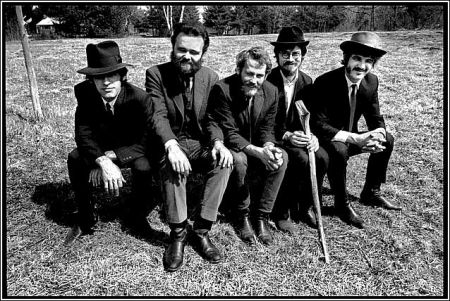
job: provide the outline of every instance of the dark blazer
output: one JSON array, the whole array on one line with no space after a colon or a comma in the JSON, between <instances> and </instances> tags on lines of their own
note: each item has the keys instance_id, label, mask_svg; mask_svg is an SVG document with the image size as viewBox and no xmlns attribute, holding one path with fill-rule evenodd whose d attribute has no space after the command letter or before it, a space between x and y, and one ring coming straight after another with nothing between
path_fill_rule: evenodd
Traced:
<instances>
[{"instance_id":1,"label":"dark blazer","mask_svg":"<svg viewBox=\"0 0 450 301\"><path fill-rule=\"evenodd\" d=\"M275 137L281 144L283 135L287 131L293 132L297 130L304 130L301 124L299 115L295 106L295 101L299 100L303 100L308 110L311 111L310 104L312 85L312 80L310 76L299 70L297 79L295 83L293 97L288 112L286 112L285 95L283 79L280 70L279 66L271 70L271 72L266 79L276 87L277 87L279 96L275 130Z\"/></svg>"},{"instance_id":2,"label":"dark blazer","mask_svg":"<svg viewBox=\"0 0 450 301\"><path fill-rule=\"evenodd\" d=\"M235 151L240 151L250 144L261 146L267 142L271 142L275 143L274 130L274 126L278 102L278 91L273 85L266 81L263 84L261 89L255 96L253 101L252 120L251 126L248 121L247 114L248 103L241 91L241 81L239 75L235 74L221 80L213 87L209 97L208 112L208 118L216 121L221 128L225 137L225 144L231 149Z\"/></svg>"},{"instance_id":3,"label":"dark blazer","mask_svg":"<svg viewBox=\"0 0 450 301\"><path fill-rule=\"evenodd\" d=\"M183 126L185 116L184 111L184 103L183 98L184 84L178 75L178 71L171 61L166 63L154 66L146 70L146 79L145 86L147 91L151 95L154 111L153 128L162 146L170 139L177 139ZM205 143L217 138L223 141L223 135L219 127L213 125L206 128L203 126L204 119L209 93L212 87L219 79L218 75L212 70L206 67L203 67L195 73L193 90L194 98L194 102L193 106L195 111L196 122L199 132L203 134ZM207 131L208 129L212 132Z\"/></svg>"},{"instance_id":4,"label":"dark blazer","mask_svg":"<svg viewBox=\"0 0 450 301\"><path fill-rule=\"evenodd\" d=\"M316 79L313 86L315 114L313 114L313 122L316 135L322 140L328 142L341 130L348 130L348 126L350 114L350 108L347 83L345 77L345 71L343 67L324 73ZM376 75L369 73L362 80L358 89L354 121L352 128L352 132L358 132L357 123L363 114L369 131L380 127L385 128L384 120L379 110L378 91L378 79Z\"/></svg>"},{"instance_id":5,"label":"dark blazer","mask_svg":"<svg viewBox=\"0 0 450 301\"><path fill-rule=\"evenodd\" d=\"M88 165L94 165L96 158L103 156L105 151L112 150L116 153L119 163L125 164L146 154L148 138L151 123L152 110L150 96L141 89L133 85L126 82L122 83L122 87L114 106L114 116L112 121L108 119L104 103L93 82L87 80L76 85L74 89L76 99L78 103L75 114L75 139L78 150L85 161Z\"/></svg>"}]
</instances>

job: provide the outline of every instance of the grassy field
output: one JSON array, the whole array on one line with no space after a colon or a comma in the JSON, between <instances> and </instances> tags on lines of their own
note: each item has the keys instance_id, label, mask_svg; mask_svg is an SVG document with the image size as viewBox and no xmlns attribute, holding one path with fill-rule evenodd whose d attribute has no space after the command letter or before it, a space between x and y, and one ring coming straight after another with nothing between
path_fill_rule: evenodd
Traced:
<instances>
[{"instance_id":1,"label":"grassy field","mask_svg":"<svg viewBox=\"0 0 450 301\"><path fill-rule=\"evenodd\" d=\"M302 296L358 296L449 297L444 277L447 273L447 206L444 202L444 102L443 31L379 32L388 53L380 62L375 72L380 78L379 98L388 129L397 139L384 191L387 197L404 208L400 213L364 206L355 201L353 205L366 221L367 229L361 230L349 226L333 215L324 215L324 224L331 264L320 261L321 253L316 230L299 223L297 234L289 235L274 231L274 245L267 247L259 244L253 247L246 246L238 239L226 217L221 215L212 232L212 238L224 256L224 262L214 266L206 262L189 246L186 250L184 267L174 274L163 271L162 258L169 230L155 209L147 218L158 237L137 238L123 230L117 217L123 205L122 199L105 199L98 193L100 220L93 235L83 237L69 247L63 247L62 243L73 219L73 194L70 189L66 164L67 154L75 147L73 118L76 105L72 87L84 78L75 72L86 65L85 48L88 43L102 41L83 39L44 41L32 41L31 46L45 120L37 123L34 119L21 44L17 42L6 43L4 67L6 78L4 110L5 126L6 197L3 201L3 242L5 281L4 296ZM129 72L129 81L143 88L145 68L167 61L171 47L168 38L127 38L117 39L124 61L135 65ZM234 58L239 50L260 44L272 53L273 49L269 42L276 40L276 35L213 37L204 62L223 78L234 71ZM341 60L340 42L350 38L350 33L305 34L311 42L302 69L314 78L336 66ZM362 189L367 155L351 158L348 179L348 188L356 201ZM328 207L333 204L332 196L326 188L324 202Z\"/></svg>"}]
</instances>

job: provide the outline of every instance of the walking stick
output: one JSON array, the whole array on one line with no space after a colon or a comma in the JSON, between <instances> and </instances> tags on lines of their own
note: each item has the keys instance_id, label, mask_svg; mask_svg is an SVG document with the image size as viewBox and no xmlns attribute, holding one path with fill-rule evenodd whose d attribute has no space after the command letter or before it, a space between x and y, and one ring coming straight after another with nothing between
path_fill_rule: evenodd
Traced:
<instances>
[{"instance_id":1,"label":"walking stick","mask_svg":"<svg viewBox=\"0 0 450 301\"><path fill-rule=\"evenodd\" d=\"M312 187L312 191L313 203L315 213L318 227L319 238L326 263L330 261L325 238L322 221L321 212L321 207L318 190L316 174L316 168L315 155L313 149L308 151L309 160L310 178ZM306 136L311 134L309 122L310 117L310 113L307 109L302 100L295 101L295 105L300 116L300 120L305 131Z\"/></svg>"}]
</instances>

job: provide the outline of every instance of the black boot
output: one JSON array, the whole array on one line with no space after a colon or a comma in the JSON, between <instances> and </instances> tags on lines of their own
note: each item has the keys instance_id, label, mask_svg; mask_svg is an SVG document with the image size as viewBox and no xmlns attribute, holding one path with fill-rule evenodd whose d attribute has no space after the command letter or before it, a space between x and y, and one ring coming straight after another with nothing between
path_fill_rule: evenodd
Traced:
<instances>
[{"instance_id":1,"label":"black boot","mask_svg":"<svg viewBox=\"0 0 450 301\"><path fill-rule=\"evenodd\" d=\"M246 243L252 245L256 243L253 230L250 222L248 213L244 213L246 214L237 214L237 217L234 222L234 227L237 234L240 238L242 240Z\"/></svg>"},{"instance_id":2,"label":"black boot","mask_svg":"<svg viewBox=\"0 0 450 301\"><path fill-rule=\"evenodd\" d=\"M209 237L209 231L206 229L195 229L193 236L193 241L195 248L198 252L203 258L211 263L215 264L220 262L222 258L220 253L216 246L212 243Z\"/></svg>"},{"instance_id":3,"label":"black boot","mask_svg":"<svg viewBox=\"0 0 450 301\"><path fill-rule=\"evenodd\" d=\"M187 239L187 229L185 225L182 227L174 228L171 230L170 237L171 241L168 247L165 251L163 258L163 264L166 271L173 272L178 270L183 264L184 250Z\"/></svg>"},{"instance_id":4,"label":"black boot","mask_svg":"<svg viewBox=\"0 0 450 301\"><path fill-rule=\"evenodd\" d=\"M271 233L269 229L268 220L267 216L262 214L258 214L254 217L253 222L254 229L257 237L262 243L266 245L270 245L272 243L273 239Z\"/></svg>"},{"instance_id":5,"label":"black boot","mask_svg":"<svg viewBox=\"0 0 450 301\"><path fill-rule=\"evenodd\" d=\"M380 187L380 185L375 185L371 186L369 185L365 185L363 190L360 196L360 202L366 205L385 208L385 209L392 210L402 210L402 208L392 203L381 196Z\"/></svg>"},{"instance_id":6,"label":"black boot","mask_svg":"<svg viewBox=\"0 0 450 301\"><path fill-rule=\"evenodd\" d=\"M342 220L347 223L347 224L352 225L358 228L363 229L364 227L363 223L364 223L363 219L359 216L351 205L347 198L342 199L344 200L335 199L335 208L337 216L339 216L341 220Z\"/></svg>"}]
</instances>

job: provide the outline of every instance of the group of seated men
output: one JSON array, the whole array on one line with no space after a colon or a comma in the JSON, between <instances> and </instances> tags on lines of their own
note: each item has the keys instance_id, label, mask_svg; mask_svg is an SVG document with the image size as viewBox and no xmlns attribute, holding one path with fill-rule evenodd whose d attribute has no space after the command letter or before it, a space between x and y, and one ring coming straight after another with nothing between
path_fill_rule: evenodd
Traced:
<instances>
[{"instance_id":1,"label":"group of seated men","mask_svg":"<svg viewBox=\"0 0 450 301\"><path fill-rule=\"evenodd\" d=\"M232 214L235 232L245 243L270 245L273 239L268 221L272 219L278 231L294 232L297 226L293 221L301 220L313 227L318 226L314 215L308 154L315 153L317 182L320 201L322 183L326 173L335 199L335 214L347 223L362 229L365 223L350 204L346 187L346 168L349 157L361 153L370 153L364 187L359 202L388 209L401 209L380 195L380 185L385 182L388 162L393 149L393 137L386 131L378 100L378 78L371 72L377 62L386 52L380 48L380 38L373 32L356 32L351 39L340 44L343 54L342 67L326 72L315 80L300 70L309 44L300 28L294 26L282 28L276 41L272 42L277 66L272 69L271 57L263 47L252 47L237 53L235 73L222 79L211 69L201 64L209 45L208 33L201 23L178 23L171 37L172 50L169 61L146 69L145 91L127 82L128 64L122 62L118 46L113 40L87 45L87 67L77 71L87 77L74 88L77 105L75 116L75 139L77 148L68 155L68 168L78 210L74 236L91 233L96 220L92 199L92 187L101 186L110 194L117 196L125 181L122 168L131 168L131 195L127 203L126 223L135 229L148 227L147 215L156 205L151 179L156 172L161 188L166 220L170 228L170 241L163 255L164 269L176 272L182 265L187 238L203 258L212 263L219 263L223 257L210 239L209 232L216 219L222 199L226 199ZM202 173L204 182L192 215L188 216L186 185L191 172ZM296 105L301 100L310 112L311 134L306 132ZM358 132L358 121L363 114L368 129Z\"/></svg>"}]
</instances>

